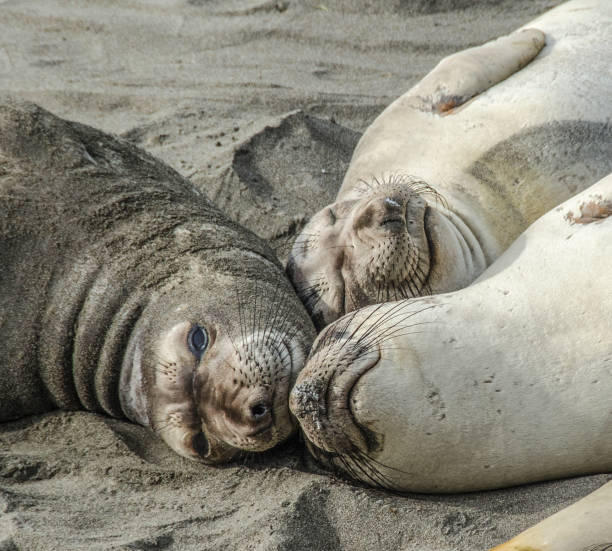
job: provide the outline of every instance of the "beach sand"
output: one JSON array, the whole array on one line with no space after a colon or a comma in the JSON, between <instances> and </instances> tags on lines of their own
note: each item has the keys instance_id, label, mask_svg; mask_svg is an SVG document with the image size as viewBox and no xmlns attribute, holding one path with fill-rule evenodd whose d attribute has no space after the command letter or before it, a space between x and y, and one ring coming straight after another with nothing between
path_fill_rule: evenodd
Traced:
<instances>
[{"instance_id":1,"label":"beach sand","mask_svg":"<svg viewBox=\"0 0 612 551\"><path fill-rule=\"evenodd\" d=\"M271 241L282 259L293 237L310 215L334 197L358 137L377 114L447 55L509 32L560 2L553 1L385 0L225 0L88 0L0 0L0 90L35 102L61 116L91 125L133 141L189 178L231 216ZM599 475L496 491L447 496L416 495L400 496L346 482L321 471L305 454L298 437L271 452L222 467L207 467L178 457L147 429L86 412L57 412L0 425L0 550L341 550L472 551L495 545L596 489L612 476Z\"/></svg>"}]
</instances>

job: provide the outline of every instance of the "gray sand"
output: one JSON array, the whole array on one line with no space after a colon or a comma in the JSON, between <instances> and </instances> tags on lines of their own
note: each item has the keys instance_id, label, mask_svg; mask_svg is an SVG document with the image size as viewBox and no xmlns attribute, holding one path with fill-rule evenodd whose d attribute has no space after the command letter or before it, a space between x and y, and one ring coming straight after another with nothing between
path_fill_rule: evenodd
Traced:
<instances>
[{"instance_id":1,"label":"gray sand","mask_svg":"<svg viewBox=\"0 0 612 551\"><path fill-rule=\"evenodd\" d=\"M98 0L89 2L0 0L0 90L29 99L62 116L126 137L163 160L205 190L228 214L272 241L282 257L290 239L312 213L334 196L356 139L378 112L426 73L443 56L509 32L559 1L383 0L271 0ZM499 491L452 496L397 496L345 482L318 470L295 440L273 452L220 468L204 467L178 457L144 428L88 413L57 412L0 426L0 550L144 549L333 550L395 549L420 551L481 550L498 543L592 491L612 477L599 475Z\"/></svg>"}]
</instances>

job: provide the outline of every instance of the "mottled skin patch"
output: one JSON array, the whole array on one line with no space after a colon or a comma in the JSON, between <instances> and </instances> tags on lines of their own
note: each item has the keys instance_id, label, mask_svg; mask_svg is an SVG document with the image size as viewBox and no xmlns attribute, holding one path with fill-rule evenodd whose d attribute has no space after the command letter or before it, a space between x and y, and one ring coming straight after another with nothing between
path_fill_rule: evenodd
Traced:
<instances>
[{"instance_id":1,"label":"mottled skin patch","mask_svg":"<svg viewBox=\"0 0 612 551\"><path fill-rule=\"evenodd\" d=\"M588 224L600 221L612 215L612 202L605 201L600 197L592 200L586 203L582 203L579 208L581 213L576 217L572 211L570 211L565 215L565 219L572 224Z\"/></svg>"}]
</instances>

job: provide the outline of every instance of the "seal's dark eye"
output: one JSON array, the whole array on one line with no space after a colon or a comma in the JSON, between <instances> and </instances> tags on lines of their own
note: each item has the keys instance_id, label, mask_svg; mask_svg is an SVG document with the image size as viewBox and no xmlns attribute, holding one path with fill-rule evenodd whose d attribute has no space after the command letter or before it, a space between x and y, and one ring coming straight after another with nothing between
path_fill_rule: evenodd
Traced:
<instances>
[{"instance_id":1,"label":"seal's dark eye","mask_svg":"<svg viewBox=\"0 0 612 551\"><path fill-rule=\"evenodd\" d=\"M195 325L190 331L188 337L188 344L191 352L199 358L203 354L207 347L209 342L208 335L205 329L197 325Z\"/></svg>"},{"instance_id":2,"label":"seal's dark eye","mask_svg":"<svg viewBox=\"0 0 612 551\"><path fill-rule=\"evenodd\" d=\"M193 437L192 442L192 446L195 452L202 457L205 457L208 452L209 448L208 441L203 433L199 432Z\"/></svg>"}]
</instances>

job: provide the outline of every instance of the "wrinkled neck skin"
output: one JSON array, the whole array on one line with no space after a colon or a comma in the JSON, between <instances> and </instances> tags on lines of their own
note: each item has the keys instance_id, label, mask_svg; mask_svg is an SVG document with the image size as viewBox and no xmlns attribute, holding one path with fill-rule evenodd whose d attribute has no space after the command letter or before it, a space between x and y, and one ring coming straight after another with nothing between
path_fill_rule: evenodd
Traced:
<instances>
[{"instance_id":1,"label":"wrinkled neck skin","mask_svg":"<svg viewBox=\"0 0 612 551\"><path fill-rule=\"evenodd\" d=\"M150 410L151 405L145 390L145 377L143 363L144 334L146 330L146 325L141 319L137 324L129 340L121 366L120 379L118 390L122 412L131 421L147 427L151 427Z\"/></svg>"}]
</instances>

